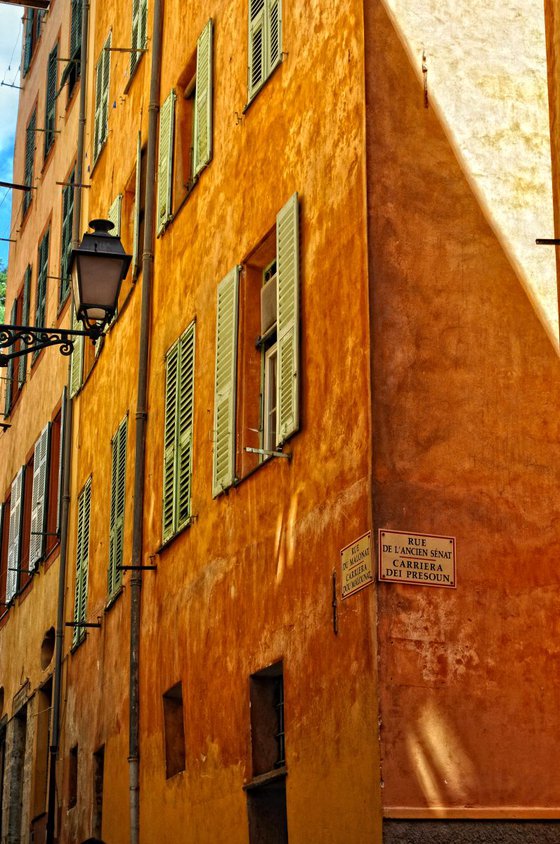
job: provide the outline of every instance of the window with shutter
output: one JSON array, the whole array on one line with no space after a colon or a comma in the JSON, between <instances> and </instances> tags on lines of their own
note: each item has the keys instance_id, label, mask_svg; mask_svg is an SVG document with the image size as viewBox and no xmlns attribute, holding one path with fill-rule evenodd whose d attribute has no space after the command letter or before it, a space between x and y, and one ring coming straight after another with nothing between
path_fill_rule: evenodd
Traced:
<instances>
[{"instance_id":1,"label":"window with shutter","mask_svg":"<svg viewBox=\"0 0 560 844\"><path fill-rule=\"evenodd\" d=\"M33 188L33 181L34 161L36 134L36 108L29 121L26 131L25 157L24 166L24 184ZM25 216L33 197L33 190L24 192L22 204L23 216Z\"/></svg>"},{"instance_id":2,"label":"window with shutter","mask_svg":"<svg viewBox=\"0 0 560 844\"><path fill-rule=\"evenodd\" d=\"M158 170L157 203L157 223L158 235L162 233L171 218L172 202L173 160L173 148L175 105L176 96L173 89L164 102L160 111L159 135Z\"/></svg>"},{"instance_id":3,"label":"window with shutter","mask_svg":"<svg viewBox=\"0 0 560 844\"><path fill-rule=\"evenodd\" d=\"M46 545L45 540L48 494L50 443L50 423L47 423L35 445L34 452L31 509L29 549L29 571L33 571L43 557Z\"/></svg>"},{"instance_id":4,"label":"window with shutter","mask_svg":"<svg viewBox=\"0 0 560 844\"><path fill-rule=\"evenodd\" d=\"M142 186L143 182L142 178L143 172L142 166L144 158L142 154L141 135L139 131L137 139L136 168L135 173L134 203L133 234L132 280L137 280L141 266L141 243L142 225L144 213L144 206ZM144 187L145 185L145 172L144 174Z\"/></svg>"},{"instance_id":5,"label":"window with shutter","mask_svg":"<svg viewBox=\"0 0 560 844\"><path fill-rule=\"evenodd\" d=\"M55 139L56 119L56 100L57 86L58 64L58 43L51 52L48 57L47 72L46 95L45 120L44 143L44 158L46 159Z\"/></svg>"},{"instance_id":6,"label":"window with shutter","mask_svg":"<svg viewBox=\"0 0 560 844\"><path fill-rule=\"evenodd\" d=\"M11 412L15 392L14 365L14 359L10 359L6 369L5 392L5 401L4 416L8 417ZM12 325L17 324L17 316L18 304L16 299L12 306L10 321Z\"/></svg>"},{"instance_id":7,"label":"window with shutter","mask_svg":"<svg viewBox=\"0 0 560 844\"><path fill-rule=\"evenodd\" d=\"M217 495L232 484L235 478L235 428L237 352L238 298L239 270L236 266L227 275L218 286L217 297L215 381L214 418L213 496Z\"/></svg>"},{"instance_id":8,"label":"window with shutter","mask_svg":"<svg viewBox=\"0 0 560 844\"><path fill-rule=\"evenodd\" d=\"M93 158L95 163L106 141L108 132L109 89L110 85L110 59L111 33L110 33L103 47L100 55L96 64L95 75L96 84L95 89L94 145Z\"/></svg>"},{"instance_id":9,"label":"window with shutter","mask_svg":"<svg viewBox=\"0 0 560 844\"><path fill-rule=\"evenodd\" d=\"M75 178L75 169L73 169L68 178L67 182L62 189L62 221L61 244L60 275L59 300L59 307L64 303L70 291L70 261L72 249L72 236L74 201L74 189L73 185Z\"/></svg>"},{"instance_id":10,"label":"window with shutter","mask_svg":"<svg viewBox=\"0 0 560 844\"><path fill-rule=\"evenodd\" d=\"M7 572L6 603L10 602L16 594L19 586L20 578L22 540L25 466L22 466L11 486L10 505L10 514L7 561Z\"/></svg>"},{"instance_id":11,"label":"window with shutter","mask_svg":"<svg viewBox=\"0 0 560 844\"><path fill-rule=\"evenodd\" d=\"M6 578L9 526L10 498L8 497L0 506L0 617L6 610L4 605L6 601Z\"/></svg>"},{"instance_id":12,"label":"window with shutter","mask_svg":"<svg viewBox=\"0 0 560 844\"><path fill-rule=\"evenodd\" d=\"M109 541L108 588L108 596L110 600L119 591L122 581L122 572L119 567L123 565L126 482L127 421L126 416L119 426L111 442L112 458L111 484L110 534Z\"/></svg>"},{"instance_id":13,"label":"window with shutter","mask_svg":"<svg viewBox=\"0 0 560 844\"><path fill-rule=\"evenodd\" d=\"M79 336L74 341L73 349L71 357L70 374L70 396L73 397L77 394L82 384L83 370L84 342L84 336ZM74 309L72 309L72 330L80 329L80 324L76 317Z\"/></svg>"},{"instance_id":14,"label":"window with shutter","mask_svg":"<svg viewBox=\"0 0 560 844\"><path fill-rule=\"evenodd\" d=\"M23 290L21 317L20 324L25 325L29 325L30 307L31 280L32 270L30 264L28 265L25 272ZM25 382L27 370L27 355L23 355L19 358L18 369L18 389L20 390Z\"/></svg>"},{"instance_id":15,"label":"window with shutter","mask_svg":"<svg viewBox=\"0 0 560 844\"><path fill-rule=\"evenodd\" d=\"M86 622L88 585L90 517L91 509L91 476L84 486L78 498L78 513L75 586L74 617L74 622L79 625ZM76 647L85 637L86 629L80 626L75 626L71 646Z\"/></svg>"},{"instance_id":16,"label":"window with shutter","mask_svg":"<svg viewBox=\"0 0 560 844\"><path fill-rule=\"evenodd\" d=\"M27 75L31 62L33 51L35 19L35 10L28 7L24 24L24 41L23 54L22 73L24 77Z\"/></svg>"},{"instance_id":17,"label":"window with shutter","mask_svg":"<svg viewBox=\"0 0 560 844\"><path fill-rule=\"evenodd\" d=\"M214 427L213 497L250 472L260 464L279 453L287 439L299 429L299 198L295 193L277 215L276 225L243 262L241 275L233 270L218 287Z\"/></svg>"},{"instance_id":18,"label":"window with shutter","mask_svg":"<svg viewBox=\"0 0 560 844\"><path fill-rule=\"evenodd\" d=\"M281 0L249 0L249 47L248 80L249 101L253 98L281 60L282 52L282 33Z\"/></svg>"},{"instance_id":19,"label":"window with shutter","mask_svg":"<svg viewBox=\"0 0 560 844\"><path fill-rule=\"evenodd\" d=\"M114 227L110 233L113 236L120 237L121 233L122 205L123 197L120 193L115 199L111 205L108 212L107 219L113 223Z\"/></svg>"},{"instance_id":20,"label":"window with shutter","mask_svg":"<svg viewBox=\"0 0 560 844\"><path fill-rule=\"evenodd\" d=\"M166 381L165 404L164 442L163 515L163 524L162 535L164 543L189 523L191 515L192 457L193 439L194 387L195 337L195 323L193 322L166 354Z\"/></svg>"},{"instance_id":21,"label":"window with shutter","mask_svg":"<svg viewBox=\"0 0 560 844\"><path fill-rule=\"evenodd\" d=\"M28 7L24 21L23 52L22 69L22 75L25 77L28 73L37 43L41 33L41 28L45 12Z\"/></svg>"},{"instance_id":22,"label":"window with shutter","mask_svg":"<svg viewBox=\"0 0 560 844\"><path fill-rule=\"evenodd\" d=\"M38 266L35 325L42 328L45 324L46 312L47 283L49 254L49 231L48 229L40 243L38 254ZM35 358L38 353L34 353Z\"/></svg>"},{"instance_id":23,"label":"window with shutter","mask_svg":"<svg viewBox=\"0 0 560 844\"><path fill-rule=\"evenodd\" d=\"M130 60L130 75L132 76L137 65L146 46L147 30L147 0L133 0L132 5L132 33L131 44L132 50Z\"/></svg>"},{"instance_id":24,"label":"window with shutter","mask_svg":"<svg viewBox=\"0 0 560 844\"><path fill-rule=\"evenodd\" d=\"M213 32L212 20L209 20L198 40L196 62L196 83L194 109L193 155L192 177L196 177L209 162L212 154L212 54Z\"/></svg>"}]
</instances>

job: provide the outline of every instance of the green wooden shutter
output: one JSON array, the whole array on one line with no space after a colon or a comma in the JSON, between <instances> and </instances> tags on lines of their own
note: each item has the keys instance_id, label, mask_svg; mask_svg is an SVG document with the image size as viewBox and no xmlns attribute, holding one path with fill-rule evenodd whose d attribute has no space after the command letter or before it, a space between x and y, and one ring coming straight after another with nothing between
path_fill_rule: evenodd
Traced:
<instances>
[{"instance_id":1,"label":"green wooden shutter","mask_svg":"<svg viewBox=\"0 0 560 844\"><path fill-rule=\"evenodd\" d=\"M158 236L163 231L167 223L171 219L172 199L173 161L174 117L176 96L173 89L161 107L160 114L158 168L158 216L157 220Z\"/></svg>"},{"instance_id":2,"label":"green wooden shutter","mask_svg":"<svg viewBox=\"0 0 560 844\"><path fill-rule=\"evenodd\" d=\"M44 157L46 158L52 146L55 139L56 117L56 98L57 86L58 64L58 43L49 55L47 69L46 99L45 118L44 149Z\"/></svg>"},{"instance_id":3,"label":"green wooden shutter","mask_svg":"<svg viewBox=\"0 0 560 844\"><path fill-rule=\"evenodd\" d=\"M197 175L210 161L212 152L212 59L213 29L212 20L209 20L199 38L197 45L196 72L196 84L194 112L193 177Z\"/></svg>"},{"instance_id":4,"label":"green wooden shutter","mask_svg":"<svg viewBox=\"0 0 560 844\"><path fill-rule=\"evenodd\" d=\"M140 0L140 8L139 31L139 48L146 48L147 38L147 20L148 4L147 0Z\"/></svg>"},{"instance_id":5,"label":"green wooden shutter","mask_svg":"<svg viewBox=\"0 0 560 844\"><path fill-rule=\"evenodd\" d=\"M82 6L82 0L71 0L71 22L70 45L70 58L73 59L78 58L81 51L81 28Z\"/></svg>"},{"instance_id":6,"label":"green wooden shutter","mask_svg":"<svg viewBox=\"0 0 560 844\"><path fill-rule=\"evenodd\" d=\"M47 230L39 246L38 261L37 294L36 304L35 325L42 328L45 324L46 308L47 286L49 251L49 230Z\"/></svg>"},{"instance_id":7,"label":"green wooden shutter","mask_svg":"<svg viewBox=\"0 0 560 844\"><path fill-rule=\"evenodd\" d=\"M132 75L141 56L141 53L134 51L145 48L147 31L147 0L133 0L132 15L132 34L131 45L133 49L130 58L130 75Z\"/></svg>"},{"instance_id":8,"label":"green wooden shutter","mask_svg":"<svg viewBox=\"0 0 560 844\"><path fill-rule=\"evenodd\" d=\"M26 132L25 160L24 167L24 184L33 188L33 181L34 161L35 147L36 125L36 109L35 109L28 124ZM25 214L32 200L33 190L24 192L23 203L23 214Z\"/></svg>"},{"instance_id":9,"label":"green wooden shutter","mask_svg":"<svg viewBox=\"0 0 560 844\"><path fill-rule=\"evenodd\" d=\"M166 356L165 420L164 425L164 459L162 537L164 543L175 533L176 517L176 473L177 429L179 388L179 342L177 341L170 349Z\"/></svg>"},{"instance_id":10,"label":"green wooden shutter","mask_svg":"<svg viewBox=\"0 0 560 844\"><path fill-rule=\"evenodd\" d=\"M10 511L7 563L6 603L10 602L17 592L20 578L21 548L23 521L24 481L25 466L22 466L11 486Z\"/></svg>"},{"instance_id":11,"label":"green wooden shutter","mask_svg":"<svg viewBox=\"0 0 560 844\"><path fill-rule=\"evenodd\" d=\"M84 340L84 336L79 336L74 341L73 351L71 356L70 379L70 396L74 397L80 389L82 382ZM76 317L74 309L72 315L72 330L80 329L80 324Z\"/></svg>"},{"instance_id":12,"label":"green wooden shutter","mask_svg":"<svg viewBox=\"0 0 560 844\"><path fill-rule=\"evenodd\" d=\"M95 71L96 77L95 108L94 133L94 164L98 157L107 137L108 129L109 92L110 82L110 58L111 34L109 34L97 62Z\"/></svg>"},{"instance_id":13,"label":"green wooden shutter","mask_svg":"<svg viewBox=\"0 0 560 844\"><path fill-rule=\"evenodd\" d=\"M280 61L281 57L282 42L281 17L281 0L267 0L267 34L266 43L267 55L266 57L267 71L268 76Z\"/></svg>"},{"instance_id":14,"label":"green wooden shutter","mask_svg":"<svg viewBox=\"0 0 560 844\"><path fill-rule=\"evenodd\" d=\"M141 174L142 160L141 133L139 131L137 141L136 169L135 182L135 195L134 218L133 241L132 278L134 280L138 277L140 266L140 217L142 205L141 190Z\"/></svg>"},{"instance_id":15,"label":"green wooden shutter","mask_svg":"<svg viewBox=\"0 0 560 844\"><path fill-rule=\"evenodd\" d=\"M103 142L107 139L108 132L109 95L110 91L110 62L111 32L105 43L102 55L103 72L102 95L102 136Z\"/></svg>"},{"instance_id":16,"label":"green wooden shutter","mask_svg":"<svg viewBox=\"0 0 560 844\"><path fill-rule=\"evenodd\" d=\"M248 81L249 99L253 96L260 87L265 78L266 73L265 66L265 0L249 0L249 77Z\"/></svg>"},{"instance_id":17,"label":"green wooden shutter","mask_svg":"<svg viewBox=\"0 0 560 844\"><path fill-rule=\"evenodd\" d=\"M56 532L60 535L62 516L63 482L64 460L64 439L66 435L67 416L67 387L65 386L63 390L61 407L60 435L58 475L58 488L57 515Z\"/></svg>"},{"instance_id":18,"label":"green wooden shutter","mask_svg":"<svg viewBox=\"0 0 560 844\"><path fill-rule=\"evenodd\" d=\"M122 583L122 572L119 568L123 562L124 538L124 525L126 490L126 457L127 435L127 419L126 416L119 426L111 444L112 452L111 493L110 528L109 549L108 584L108 594L109 598L113 596Z\"/></svg>"},{"instance_id":19,"label":"green wooden shutter","mask_svg":"<svg viewBox=\"0 0 560 844\"><path fill-rule=\"evenodd\" d=\"M31 519L29 549L29 571L33 571L44 554L47 510L49 471L50 443L50 423L47 423L35 445L34 451L32 497L31 504Z\"/></svg>"},{"instance_id":20,"label":"green wooden shutter","mask_svg":"<svg viewBox=\"0 0 560 844\"><path fill-rule=\"evenodd\" d=\"M299 356L299 239L298 198L296 192L277 215L276 231L277 243L277 336L278 358L277 397L277 446L281 445L287 438L299 428L299 398L298 378Z\"/></svg>"},{"instance_id":21,"label":"green wooden shutter","mask_svg":"<svg viewBox=\"0 0 560 844\"><path fill-rule=\"evenodd\" d=\"M131 45L132 51L130 55L130 70L129 68L130 75L132 75L137 64L139 55L134 49L139 47L140 11L140 0L133 0L132 7L132 30Z\"/></svg>"},{"instance_id":22,"label":"green wooden shutter","mask_svg":"<svg viewBox=\"0 0 560 844\"><path fill-rule=\"evenodd\" d=\"M107 218L114 224L114 229L109 233L113 236L120 237L121 232L122 210L122 203L123 197L120 193L114 200L108 212Z\"/></svg>"},{"instance_id":23,"label":"green wooden shutter","mask_svg":"<svg viewBox=\"0 0 560 844\"><path fill-rule=\"evenodd\" d=\"M87 609L89 554L90 515L91 505L91 478L89 478L78 498L78 523L76 557L76 571L74 617L74 622L85 622ZM73 646L77 645L85 636L85 628L75 627L73 637Z\"/></svg>"},{"instance_id":24,"label":"green wooden shutter","mask_svg":"<svg viewBox=\"0 0 560 844\"><path fill-rule=\"evenodd\" d=\"M238 299L239 268L235 267L219 284L217 294L216 351L215 378L213 475L212 493L214 498L235 481L235 439L237 347Z\"/></svg>"},{"instance_id":25,"label":"green wooden shutter","mask_svg":"<svg viewBox=\"0 0 560 844\"><path fill-rule=\"evenodd\" d=\"M179 384L177 438L177 519L176 529L179 530L187 524L191 515L191 495L194 400L195 328L196 324L192 323L182 336L179 345Z\"/></svg>"},{"instance_id":26,"label":"green wooden shutter","mask_svg":"<svg viewBox=\"0 0 560 844\"><path fill-rule=\"evenodd\" d=\"M61 249L60 272L59 305L64 302L70 290L70 261L72 249L72 236L74 201L74 192L75 170L72 170L67 185L63 186L62 194L63 198L62 221Z\"/></svg>"},{"instance_id":27,"label":"green wooden shutter","mask_svg":"<svg viewBox=\"0 0 560 844\"><path fill-rule=\"evenodd\" d=\"M30 305L30 296L32 271L30 265L28 265L24 277L23 298L21 325L29 325ZM27 366L27 355L23 355L19 358L18 371L18 387L20 390L26 380Z\"/></svg>"},{"instance_id":28,"label":"green wooden shutter","mask_svg":"<svg viewBox=\"0 0 560 844\"><path fill-rule=\"evenodd\" d=\"M93 156L94 162L97 160L102 144L101 134L102 126L102 116L101 112L102 96L103 72L103 65L102 61L103 55L102 53L96 64L95 73L95 105L94 128L94 152Z\"/></svg>"},{"instance_id":29,"label":"green wooden shutter","mask_svg":"<svg viewBox=\"0 0 560 844\"><path fill-rule=\"evenodd\" d=\"M23 64L22 73L24 77L27 73L31 63L33 48L33 32L34 26L35 10L27 7L27 14L25 19L24 42Z\"/></svg>"},{"instance_id":30,"label":"green wooden shutter","mask_svg":"<svg viewBox=\"0 0 560 844\"><path fill-rule=\"evenodd\" d=\"M14 365L14 359L10 359L7 366L5 384L5 405L4 416L8 417L11 411L13 391ZM14 300L11 311L10 324L16 324L17 316L17 300Z\"/></svg>"}]
</instances>

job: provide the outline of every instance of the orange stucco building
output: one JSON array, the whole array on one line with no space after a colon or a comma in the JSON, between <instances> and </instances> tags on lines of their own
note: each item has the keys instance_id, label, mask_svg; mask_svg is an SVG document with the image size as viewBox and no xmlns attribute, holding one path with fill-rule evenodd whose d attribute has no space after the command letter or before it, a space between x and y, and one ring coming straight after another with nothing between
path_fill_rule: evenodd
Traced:
<instances>
[{"instance_id":1,"label":"orange stucco building","mask_svg":"<svg viewBox=\"0 0 560 844\"><path fill-rule=\"evenodd\" d=\"M558 737L556 660L557 398L560 382L555 255L533 241L554 233L550 119L555 102L544 10L525 2L459 4L447 19L433 0L324 3L319 11L298 0L210 1L185 7L179 0L97 3L52 0L47 15L26 9L14 181L32 189L15 193L5 321L34 327L77 328L69 282L70 253L92 219L109 218L131 259L114 318L96 343L76 336L70 357L51 349L13 359L4 369L5 429L0 436L1 553L0 558L0 842L157 842L337 842L558 840L560 785L554 773ZM444 555L434 536L449 540L451 573L438 582ZM379 534L403 537L387 564Z\"/></svg>"}]
</instances>

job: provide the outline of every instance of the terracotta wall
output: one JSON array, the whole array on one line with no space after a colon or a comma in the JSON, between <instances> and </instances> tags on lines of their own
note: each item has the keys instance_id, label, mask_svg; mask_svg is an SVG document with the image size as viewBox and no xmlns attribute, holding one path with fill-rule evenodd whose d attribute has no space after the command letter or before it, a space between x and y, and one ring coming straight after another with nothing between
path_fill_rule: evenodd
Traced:
<instances>
[{"instance_id":1,"label":"terracotta wall","mask_svg":"<svg viewBox=\"0 0 560 844\"><path fill-rule=\"evenodd\" d=\"M425 106L422 83L382 2L369 10L366 19L369 238L373 321L374 509L376 527L456 536L457 544L457 588L453 590L379 583L380 716L384 813L391 817L557 817L559 786L554 772L559 687L556 640L558 632L557 556L560 369L557 353L527 294L526 281L489 214L465 165L451 115ZM461 110L461 72L456 79L457 112ZM383 52L385 70L380 74L377 58Z\"/></svg>"}]
</instances>

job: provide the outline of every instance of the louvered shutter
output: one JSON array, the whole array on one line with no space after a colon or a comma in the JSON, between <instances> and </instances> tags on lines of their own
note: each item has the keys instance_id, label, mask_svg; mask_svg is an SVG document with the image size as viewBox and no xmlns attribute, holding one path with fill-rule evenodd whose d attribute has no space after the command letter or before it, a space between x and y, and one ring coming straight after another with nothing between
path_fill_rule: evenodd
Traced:
<instances>
[{"instance_id":1,"label":"louvered shutter","mask_svg":"<svg viewBox=\"0 0 560 844\"><path fill-rule=\"evenodd\" d=\"M213 469L213 480L212 491L214 497L233 483L235 475L235 423L236 401L237 348L238 292L239 270L236 266L219 284L217 294L216 359L215 368L215 393L213 434L214 438Z\"/></svg>"},{"instance_id":2,"label":"louvered shutter","mask_svg":"<svg viewBox=\"0 0 560 844\"><path fill-rule=\"evenodd\" d=\"M266 34L267 62L267 75L269 75L279 62L281 57L281 0L266 0L267 4L267 30Z\"/></svg>"},{"instance_id":3,"label":"louvered shutter","mask_svg":"<svg viewBox=\"0 0 560 844\"><path fill-rule=\"evenodd\" d=\"M14 367L14 359L10 359L6 368L5 391L5 406L4 413L5 417L8 417L11 411L13 391ZM11 311L10 324L16 324L17 316L17 300L14 300Z\"/></svg>"},{"instance_id":4,"label":"louvered shutter","mask_svg":"<svg viewBox=\"0 0 560 844\"><path fill-rule=\"evenodd\" d=\"M76 572L74 618L74 622L85 622L86 618L87 604L89 557L89 542L91 499L91 477L86 483L78 499L78 523L76 557ZM73 645L77 644L85 637L85 628L74 627Z\"/></svg>"},{"instance_id":5,"label":"louvered shutter","mask_svg":"<svg viewBox=\"0 0 560 844\"><path fill-rule=\"evenodd\" d=\"M48 229L40 244L38 255L38 267L37 290L35 325L42 328L45 324L47 287L48 264L49 254L49 232Z\"/></svg>"},{"instance_id":6,"label":"louvered shutter","mask_svg":"<svg viewBox=\"0 0 560 844\"><path fill-rule=\"evenodd\" d=\"M110 84L110 60L111 34L109 34L102 53L103 74L102 93L102 140L105 141L108 133L109 94Z\"/></svg>"},{"instance_id":7,"label":"louvered shutter","mask_svg":"<svg viewBox=\"0 0 560 844\"><path fill-rule=\"evenodd\" d=\"M94 163L96 160L100 151L102 143L102 114L101 110L102 104L103 66L102 61L103 53L96 63L95 75L96 79L95 90L95 107L94 130Z\"/></svg>"},{"instance_id":8,"label":"louvered shutter","mask_svg":"<svg viewBox=\"0 0 560 844\"><path fill-rule=\"evenodd\" d=\"M58 45L56 45L49 55L47 69L46 103L45 116L44 153L44 157L46 158L50 150L55 139L56 109L57 76L58 66Z\"/></svg>"},{"instance_id":9,"label":"louvered shutter","mask_svg":"<svg viewBox=\"0 0 560 844\"><path fill-rule=\"evenodd\" d=\"M31 275L32 273L30 264L28 265L24 276L23 297L21 325L29 325L30 305L30 297ZM18 371L18 387L20 390L26 380L27 364L27 355L23 355L19 358Z\"/></svg>"},{"instance_id":10,"label":"louvered shutter","mask_svg":"<svg viewBox=\"0 0 560 844\"><path fill-rule=\"evenodd\" d=\"M35 445L34 451L30 538L29 547L29 571L33 571L44 554L47 510L50 448L50 423L47 423Z\"/></svg>"},{"instance_id":11,"label":"louvered shutter","mask_svg":"<svg viewBox=\"0 0 560 844\"><path fill-rule=\"evenodd\" d=\"M64 386L61 407L61 415L59 445L58 485L57 517L56 530L57 534L60 534L61 527L62 513L63 483L64 459L64 445L66 433L67 417L67 388Z\"/></svg>"},{"instance_id":12,"label":"louvered shutter","mask_svg":"<svg viewBox=\"0 0 560 844\"><path fill-rule=\"evenodd\" d=\"M84 339L83 335L74 339L73 351L71 356L70 387L70 396L74 397L80 389L82 382ZM72 315L72 330L79 329L80 325L76 317L74 309Z\"/></svg>"},{"instance_id":13,"label":"louvered shutter","mask_svg":"<svg viewBox=\"0 0 560 844\"><path fill-rule=\"evenodd\" d=\"M110 83L110 56L111 34L109 34L96 65L95 119L94 124L94 163L99 155L107 136L108 124L109 91Z\"/></svg>"},{"instance_id":14,"label":"louvered shutter","mask_svg":"<svg viewBox=\"0 0 560 844\"><path fill-rule=\"evenodd\" d=\"M139 274L140 264L140 216L142 204L141 197L141 172L142 160L141 137L141 133L139 131L137 141L136 169L135 184L134 228L133 231L133 247L132 270L132 277L134 281Z\"/></svg>"},{"instance_id":15,"label":"louvered shutter","mask_svg":"<svg viewBox=\"0 0 560 844\"><path fill-rule=\"evenodd\" d=\"M209 20L199 38L197 45L196 72L196 88L194 110L194 118L195 122L193 152L193 176L197 175L209 162L212 154L212 59L213 29L212 20Z\"/></svg>"},{"instance_id":16,"label":"louvered shutter","mask_svg":"<svg viewBox=\"0 0 560 844\"><path fill-rule=\"evenodd\" d=\"M249 78L248 82L249 94L249 99L254 95L261 85L265 78L266 73L265 66L265 0L249 0Z\"/></svg>"},{"instance_id":17,"label":"louvered shutter","mask_svg":"<svg viewBox=\"0 0 560 844\"><path fill-rule=\"evenodd\" d=\"M22 73L24 77L27 73L31 63L33 43L33 34L35 10L27 7L27 13L25 21L24 44L23 64Z\"/></svg>"},{"instance_id":18,"label":"louvered shutter","mask_svg":"<svg viewBox=\"0 0 560 844\"><path fill-rule=\"evenodd\" d=\"M24 169L24 184L33 188L34 155L35 151L36 119L36 109L32 115L28 124L26 132L25 160ZM23 214L25 214L32 200L33 190L29 191L25 191L23 201Z\"/></svg>"},{"instance_id":19,"label":"louvered shutter","mask_svg":"<svg viewBox=\"0 0 560 844\"><path fill-rule=\"evenodd\" d=\"M278 214L276 226L277 248L277 337L278 359L277 396L277 447L299 428L299 395L298 378L299 356L299 239L298 198L296 192Z\"/></svg>"},{"instance_id":20,"label":"louvered shutter","mask_svg":"<svg viewBox=\"0 0 560 844\"><path fill-rule=\"evenodd\" d=\"M139 40L140 20L140 0L133 0L132 7L132 32L131 43L132 51L130 55L130 73L132 76L140 55L134 50L140 46Z\"/></svg>"},{"instance_id":21,"label":"louvered shutter","mask_svg":"<svg viewBox=\"0 0 560 844\"><path fill-rule=\"evenodd\" d=\"M122 203L123 197L120 193L113 202L108 212L108 218L114 225L114 229L111 230L110 235L120 237L121 230L122 210Z\"/></svg>"},{"instance_id":22,"label":"louvered shutter","mask_svg":"<svg viewBox=\"0 0 560 844\"><path fill-rule=\"evenodd\" d=\"M173 146L175 102L176 96L173 89L162 106L160 113L158 169L158 235L163 231L171 216L173 165Z\"/></svg>"},{"instance_id":23,"label":"louvered shutter","mask_svg":"<svg viewBox=\"0 0 560 844\"><path fill-rule=\"evenodd\" d=\"M179 342L176 342L167 353L166 360L165 420L164 425L164 458L162 539L165 543L175 532L176 516L176 469L177 431L179 384Z\"/></svg>"},{"instance_id":24,"label":"louvered shutter","mask_svg":"<svg viewBox=\"0 0 560 844\"><path fill-rule=\"evenodd\" d=\"M74 201L74 190L75 170L73 170L69 178L69 183L63 187L63 215L62 224L60 274L61 278L59 292L59 304L65 301L70 289L70 260L72 248L72 233Z\"/></svg>"},{"instance_id":25,"label":"louvered shutter","mask_svg":"<svg viewBox=\"0 0 560 844\"><path fill-rule=\"evenodd\" d=\"M17 592L19 581L21 554L21 547L23 520L23 504L25 467L22 466L11 486L10 514L7 561L6 603L10 602Z\"/></svg>"},{"instance_id":26,"label":"louvered shutter","mask_svg":"<svg viewBox=\"0 0 560 844\"><path fill-rule=\"evenodd\" d=\"M147 13L148 5L147 0L140 0L140 8L139 31L139 42L138 46L141 48L145 48L147 39ZM138 58L141 56L138 54Z\"/></svg>"},{"instance_id":27,"label":"louvered shutter","mask_svg":"<svg viewBox=\"0 0 560 844\"><path fill-rule=\"evenodd\" d=\"M81 27L82 5L82 0L72 0L71 7L71 22L70 45L70 58L75 59L79 54L81 50Z\"/></svg>"},{"instance_id":28,"label":"louvered shutter","mask_svg":"<svg viewBox=\"0 0 560 844\"><path fill-rule=\"evenodd\" d=\"M127 417L121 423L112 441L111 501L108 582L108 594L110 598L119 587L122 581L122 573L119 569L123 561L125 504L126 490L126 457L127 435Z\"/></svg>"},{"instance_id":29,"label":"louvered shutter","mask_svg":"<svg viewBox=\"0 0 560 844\"><path fill-rule=\"evenodd\" d=\"M179 530L188 523L191 513L191 492L194 402L195 326L194 322L184 333L180 339L179 356L179 385L177 439L177 522L176 529Z\"/></svg>"}]
</instances>

